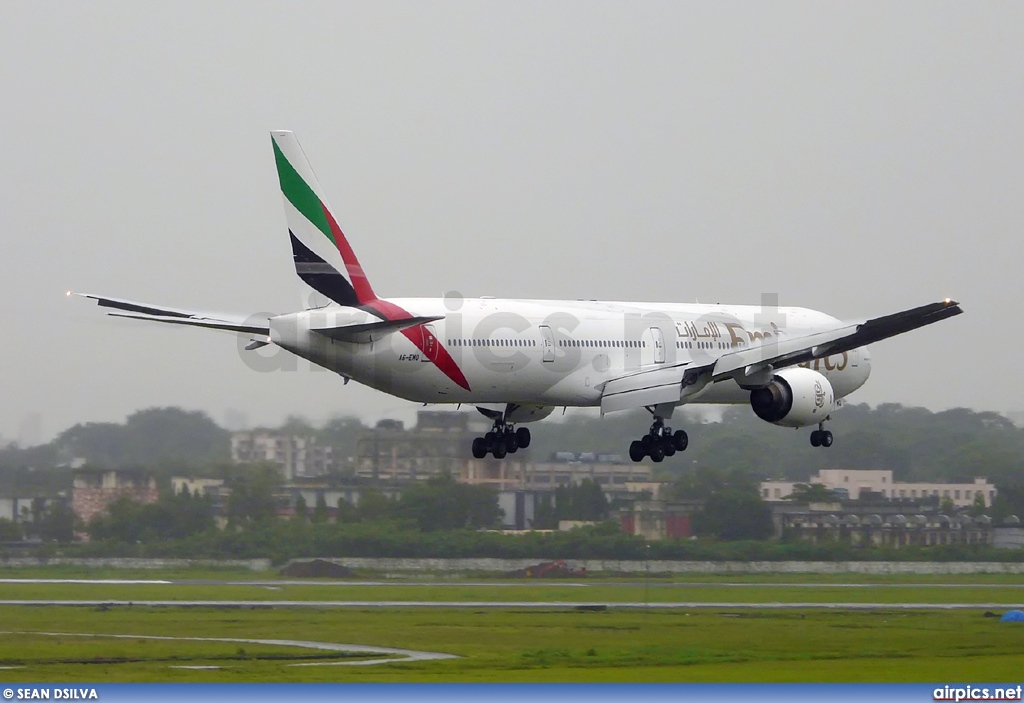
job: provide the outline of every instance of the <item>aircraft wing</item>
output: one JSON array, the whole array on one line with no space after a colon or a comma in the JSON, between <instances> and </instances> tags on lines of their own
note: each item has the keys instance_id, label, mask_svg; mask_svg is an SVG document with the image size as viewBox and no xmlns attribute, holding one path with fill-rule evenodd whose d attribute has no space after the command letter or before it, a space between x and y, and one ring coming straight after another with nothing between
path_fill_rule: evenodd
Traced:
<instances>
[{"instance_id":1,"label":"aircraft wing","mask_svg":"<svg viewBox=\"0 0 1024 703\"><path fill-rule=\"evenodd\" d=\"M85 293L73 293L69 291L70 295L96 300L100 307L109 308L114 312L107 312L109 316L224 330L246 334L269 336L269 323L268 319L192 311Z\"/></svg>"},{"instance_id":2,"label":"aircraft wing","mask_svg":"<svg viewBox=\"0 0 1024 703\"><path fill-rule=\"evenodd\" d=\"M608 381L603 389L601 405L602 413L666 403L680 403L699 392L707 383L733 379L743 386L763 386L771 377L774 370L841 353L901 334L963 313L956 301L948 300L793 338L773 337L746 348L725 350L716 355L708 351L709 360L661 366L636 372Z\"/></svg>"}]
</instances>

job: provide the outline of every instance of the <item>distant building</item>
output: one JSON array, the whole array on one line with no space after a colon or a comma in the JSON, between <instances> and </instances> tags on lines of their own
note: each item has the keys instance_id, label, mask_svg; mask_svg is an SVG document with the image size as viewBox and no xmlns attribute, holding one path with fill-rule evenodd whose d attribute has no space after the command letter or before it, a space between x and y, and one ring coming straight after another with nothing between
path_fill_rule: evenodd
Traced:
<instances>
[{"instance_id":1,"label":"distant building","mask_svg":"<svg viewBox=\"0 0 1024 703\"><path fill-rule=\"evenodd\" d=\"M652 470L649 465L633 463L600 463L596 461L585 463L556 462L552 463L532 463L516 460L510 454L505 460L481 459L465 459L458 477L461 482L477 485L492 485L500 491L515 490L552 490L561 485L577 484L586 479L595 480L609 498L647 492L652 498L658 495L662 484L652 481Z\"/></svg>"},{"instance_id":2,"label":"distant building","mask_svg":"<svg viewBox=\"0 0 1024 703\"><path fill-rule=\"evenodd\" d=\"M225 484L224 479L183 477L171 477L171 483L174 495L182 493L187 489L190 495L197 496L213 496L219 494L222 490Z\"/></svg>"},{"instance_id":3,"label":"distant building","mask_svg":"<svg viewBox=\"0 0 1024 703\"><path fill-rule=\"evenodd\" d=\"M1019 527L1019 519L1017 525L1005 525L994 528L993 535L992 545L997 548L1020 549L1024 549L1024 528Z\"/></svg>"},{"instance_id":4,"label":"distant building","mask_svg":"<svg viewBox=\"0 0 1024 703\"><path fill-rule=\"evenodd\" d=\"M5 519L14 522L34 522L54 501L65 502L63 498L58 499L42 497L28 498L16 498L0 498L0 519Z\"/></svg>"},{"instance_id":5,"label":"distant building","mask_svg":"<svg viewBox=\"0 0 1024 703\"><path fill-rule=\"evenodd\" d=\"M772 516L776 537L786 536L813 542L845 541L855 545L900 547L914 545L925 546L945 544L991 544L995 535L991 519L983 515L975 518L965 515L948 516L940 513L932 500L927 504L881 502L858 504L862 501L842 503L798 504L778 502L771 504Z\"/></svg>"},{"instance_id":6,"label":"distant building","mask_svg":"<svg viewBox=\"0 0 1024 703\"><path fill-rule=\"evenodd\" d=\"M643 537L650 540L689 538L693 535L691 520L694 513L702 507L702 502L693 500L668 502L659 500L639 500L632 503L629 508L620 511L618 515L620 527L626 533Z\"/></svg>"},{"instance_id":7,"label":"distant building","mask_svg":"<svg viewBox=\"0 0 1024 703\"><path fill-rule=\"evenodd\" d=\"M504 529L513 530L524 530L533 528L536 509L541 496L547 495L547 491L542 492L519 490L499 491L498 496L498 504L503 514L502 525Z\"/></svg>"},{"instance_id":8,"label":"distant building","mask_svg":"<svg viewBox=\"0 0 1024 703\"><path fill-rule=\"evenodd\" d=\"M530 460L529 450L507 455L503 460L470 458L469 451L472 440L488 428L488 423L472 423L470 414L445 411L419 411L415 428L408 429L398 420L382 420L374 429L366 431L357 441L356 475L359 479L387 484L400 484L425 480L446 471L462 483L493 486L500 493L544 492L586 479L596 480L610 498L620 495L645 493L655 498L662 484L652 481L652 468L646 464L624 463L620 455L560 452L552 456L550 461L536 463ZM512 504L502 506L507 515L519 514L519 519L510 518L508 524L521 524L524 509L522 502L518 511Z\"/></svg>"},{"instance_id":9,"label":"distant building","mask_svg":"<svg viewBox=\"0 0 1024 703\"><path fill-rule=\"evenodd\" d=\"M326 474L332 466L332 447L318 444L314 436L302 436L270 430L256 430L233 433L231 437L231 458L234 463L271 463L281 466L286 480L316 477Z\"/></svg>"},{"instance_id":10,"label":"distant building","mask_svg":"<svg viewBox=\"0 0 1024 703\"><path fill-rule=\"evenodd\" d=\"M294 517L300 496L306 505L308 513L312 514L318 502L322 498L327 508L327 515L329 519L335 519L339 504L342 500L354 507L359 505L362 492L362 487L334 487L305 482L301 484L288 484L281 487L277 495L280 502L277 516L287 518ZM397 498L400 494L395 490L383 490L382 494L391 499Z\"/></svg>"},{"instance_id":11,"label":"distant building","mask_svg":"<svg viewBox=\"0 0 1024 703\"><path fill-rule=\"evenodd\" d=\"M87 524L95 516L105 513L109 504L120 498L125 497L143 504L156 502L158 498L156 479L145 472L134 470L91 469L81 468L73 471L73 483L71 507L76 516Z\"/></svg>"},{"instance_id":12,"label":"distant building","mask_svg":"<svg viewBox=\"0 0 1024 703\"><path fill-rule=\"evenodd\" d=\"M389 483L397 483L421 481L445 472L459 477L473 438L480 434L480 428L472 426L468 413L445 411L418 411L416 427L407 430L400 420L382 420L373 428L363 433L357 441L355 474L358 478Z\"/></svg>"},{"instance_id":13,"label":"distant building","mask_svg":"<svg viewBox=\"0 0 1024 703\"><path fill-rule=\"evenodd\" d=\"M171 486L174 495L178 495L187 490L191 496L205 498L210 502L217 527L222 528L226 525L227 519L225 513L230 490L223 479L200 477L189 477L177 476L171 478Z\"/></svg>"},{"instance_id":14,"label":"distant building","mask_svg":"<svg viewBox=\"0 0 1024 703\"><path fill-rule=\"evenodd\" d=\"M910 483L894 481L892 470L855 470L823 469L806 482L766 481L761 483L761 494L765 501L780 501L792 494L797 483L818 484L840 493L841 497L853 500L881 497L888 500L922 500L932 498L937 502L948 497L956 507L970 507L979 495L984 499L986 508L991 506L996 494L995 486L982 478L975 478L972 483Z\"/></svg>"}]
</instances>

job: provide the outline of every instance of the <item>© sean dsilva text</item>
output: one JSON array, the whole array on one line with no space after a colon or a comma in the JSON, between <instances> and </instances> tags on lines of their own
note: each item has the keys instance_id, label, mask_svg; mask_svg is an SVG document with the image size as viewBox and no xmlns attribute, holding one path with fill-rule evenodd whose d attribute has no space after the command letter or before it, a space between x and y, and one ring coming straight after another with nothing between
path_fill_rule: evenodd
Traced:
<instances>
[{"instance_id":1,"label":"\u00a9 sean dsilva text","mask_svg":"<svg viewBox=\"0 0 1024 703\"><path fill-rule=\"evenodd\" d=\"M35 687L31 688L4 689L3 696L6 700L95 700L99 698L95 688L62 688Z\"/></svg>"}]
</instances>

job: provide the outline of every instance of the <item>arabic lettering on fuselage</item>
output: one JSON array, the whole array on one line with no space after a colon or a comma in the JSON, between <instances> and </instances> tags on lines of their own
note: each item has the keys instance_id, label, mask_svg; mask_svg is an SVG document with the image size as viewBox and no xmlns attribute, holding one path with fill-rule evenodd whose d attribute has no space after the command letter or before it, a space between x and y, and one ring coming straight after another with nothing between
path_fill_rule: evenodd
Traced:
<instances>
[{"instance_id":1,"label":"arabic lettering on fuselage","mask_svg":"<svg viewBox=\"0 0 1024 703\"><path fill-rule=\"evenodd\" d=\"M684 321L676 323L677 337L684 339L711 339L720 340L728 336L728 343L732 345L754 342L766 338L777 337L785 334L774 322L770 323L771 330L763 330L749 331L739 322L724 322L720 324L714 321L699 322Z\"/></svg>"}]
</instances>

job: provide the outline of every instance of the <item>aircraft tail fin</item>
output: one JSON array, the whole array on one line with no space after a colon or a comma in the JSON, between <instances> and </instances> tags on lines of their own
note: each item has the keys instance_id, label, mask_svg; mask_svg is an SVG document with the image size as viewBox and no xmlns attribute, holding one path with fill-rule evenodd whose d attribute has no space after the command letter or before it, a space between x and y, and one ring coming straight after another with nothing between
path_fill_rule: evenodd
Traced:
<instances>
[{"instance_id":1,"label":"aircraft tail fin","mask_svg":"<svg viewBox=\"0 0 1024 703\"><path fill-rule=\"evenodd\" d=\"M326 200L324 193L294 133L284 130L271 131L273 146L297 275L308 285L340 305L356 307L378 299Z\"/></svg>"}]
</instances>

